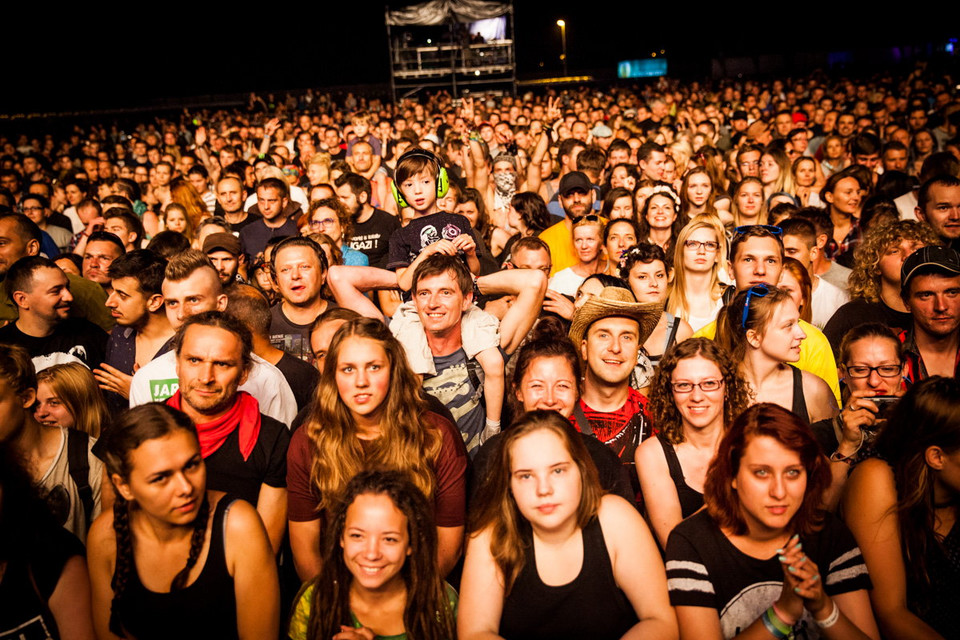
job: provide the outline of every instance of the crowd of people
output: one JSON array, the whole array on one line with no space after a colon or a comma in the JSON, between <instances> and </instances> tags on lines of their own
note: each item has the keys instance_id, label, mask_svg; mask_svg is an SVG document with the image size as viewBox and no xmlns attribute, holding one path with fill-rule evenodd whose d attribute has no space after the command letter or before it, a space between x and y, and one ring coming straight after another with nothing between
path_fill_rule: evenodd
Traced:
<instances>
[{"instance_id":1,"label":"crowd of people","mask_svg":"<svg viewBox=\"0 0 960 640\"><path fill-rule=\"evenodd\" d=\"M960 624L960 236L960 100L950 79L918 70L906 77L682 84L664 79L641 88L577 89L453 99L447 92L397 102L309 93L277 103L252 99L247 109L157 118L125 129L114 122L77 126L66 136L0 138L0 636L80 639L197 637L368 640L375 638L957 638Z\"/></svg>"}]
</instances>

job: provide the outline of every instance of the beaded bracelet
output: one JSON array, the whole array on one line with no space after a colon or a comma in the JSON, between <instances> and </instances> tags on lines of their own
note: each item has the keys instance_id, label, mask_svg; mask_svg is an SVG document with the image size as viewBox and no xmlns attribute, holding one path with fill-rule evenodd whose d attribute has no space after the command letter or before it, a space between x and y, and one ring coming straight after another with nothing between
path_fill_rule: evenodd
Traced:
<instances>
[{"instance_id":1,"label":"beaded bracelet","mask_svg":"<svg viewBox=\"0 0 960 640\"><path fill-rule=\"evenodd\" d=\"M814 620L815 624L822 629L828 629L837 623L840 614L840 610L835 601L832 601L833 608L829 616L823 620Z\"/></svg>"}]
</instances>

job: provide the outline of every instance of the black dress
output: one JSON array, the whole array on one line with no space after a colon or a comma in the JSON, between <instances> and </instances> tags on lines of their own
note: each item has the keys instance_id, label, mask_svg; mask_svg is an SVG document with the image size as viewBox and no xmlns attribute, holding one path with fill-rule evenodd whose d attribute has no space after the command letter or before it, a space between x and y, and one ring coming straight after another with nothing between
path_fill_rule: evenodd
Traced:
<instances>
[{"instance_id":1,"label":"black dress","mask_svg":"<svg viewBox=\"0 0 960 640\"><path fill-rule=\"evenodd\" d=\"M689 487L686 483L681 466L673 445L666 440L661 433L657 435L658 439L663 449L671 479L675 485L680 504L683 520L700 509L704 503L703 494Z\"/></svg>"}]
</instances>

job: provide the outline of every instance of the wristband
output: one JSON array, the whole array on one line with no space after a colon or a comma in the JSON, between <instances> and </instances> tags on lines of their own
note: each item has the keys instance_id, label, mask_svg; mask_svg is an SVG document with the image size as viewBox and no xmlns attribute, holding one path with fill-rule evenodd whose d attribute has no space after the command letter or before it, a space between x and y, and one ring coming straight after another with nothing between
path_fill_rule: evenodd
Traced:
<instances>
[{"instance_id":1,"label":"wristband","mask_svg":"<svg viewBox=\"0 0 960 640\"><path fill-rule=\"evenodd\" d=\"M485 420L486 426L488 428L495 428L499 430L499 429L501 425L501 421L497 420L495 421L488 418L488 419Z\"/></svg>"},{"instance_id":2,"label":"wristband","mask_svg":"<svg viewBox=\"0 0 960 640\"><path fill-rule=\"evenodd\" d=\"M770 606L764 613L761 618L765 627L773 636L779 640L783 640L789 637L792 632L792 627L789 625L778 616L773 606Z\"/></svg>"},{"instance_id":3,"label":"wristband","mask_svg":"<svg viewBox=\"0 0 960 640\"><path fill-rule=\"evenodd\" d=\"M784 615L775 602L772 605L775 615L788 626L792 627L797 621L792 622L788 622L788 617Z\"/></svg>"},{"instance_id":4,"label":"wristband","mask_svg":"<svg viewBox=\"0 0 960 640\"><path fill-rule=\"evenodd\" d=\"M821 629L828 629L837 623L840 615L840 611L835 601L831 601L833 606L832 610L829 616L823 620L814 620L815 624Z\"/></svg>"},{"instance_id":5,"label":"wristband","mask_svg":"<svg viewBox=\"0 0 960 640\"><path fill-rule=\"evenodd\" d=\"M772 620L777 620L778 624L782 622L777 619L772 607L769 607L760 618L766 630L778 640L784 640L789 637L789 632L785 632L775 624Z\"/></svg>"}]
</instances>

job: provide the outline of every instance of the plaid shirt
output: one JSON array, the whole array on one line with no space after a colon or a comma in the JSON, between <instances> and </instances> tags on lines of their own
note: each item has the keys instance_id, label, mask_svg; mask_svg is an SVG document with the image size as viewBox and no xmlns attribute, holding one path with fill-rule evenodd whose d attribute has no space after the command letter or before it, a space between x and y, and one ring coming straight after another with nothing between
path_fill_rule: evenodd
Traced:
<instances>
[{"instance_id":1,"label":"plaid shirt","mask_svg":"<svg viewBox=\"0 0 960 640\"><path fill-rule=\"evenodd\" d=\"M825 253L830 260L836 260L838 256L843 256L853 252L862 241L862 232L859 226L859 221L856 217L851 217L851 229L840 244L835 241L829 242L825 248Z\"/></svg>"},{"instance_id":2,"label":"plaid shirt","mask_svg":"<svg viewBox=\"0 0 960 640\"><path fill-rule=\"evenodd\" d=\"M904 382L907 389L911 388L916 383L929 377L929 375L923 362L922 356L916 344L913 332L908 330L904 330L899 335L900 340L903 345L903 349L906 366L906 373L904 377ZM958 350L955 360L954 374L954 378L960 379L960 350Z\"/></svg>"}]
</instances>

